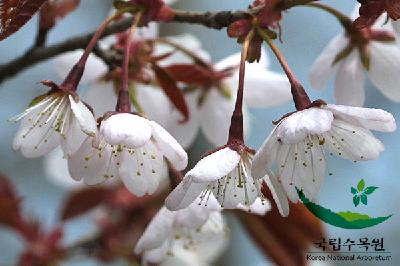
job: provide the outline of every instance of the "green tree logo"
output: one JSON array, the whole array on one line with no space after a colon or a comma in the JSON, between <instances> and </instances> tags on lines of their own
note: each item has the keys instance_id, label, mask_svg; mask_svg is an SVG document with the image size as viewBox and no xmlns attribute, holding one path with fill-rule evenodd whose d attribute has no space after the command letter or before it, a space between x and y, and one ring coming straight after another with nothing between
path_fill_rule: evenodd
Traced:
<instances>
[{"instance_id":1,"label":"green tree logo","mask_svg":"<svg viewBox=\"0 0 400 266\"><path fill-rule=\"evenodd\" d=\"M362 179L358 182L357 187L357 189L353 187L351 187L351 192L354 196L353 197L353 203L356 208L360 203L360 202L365 205L369 204L368 203L368 196L372 194L378 187L372 186L365 187L365 183L364 179Z\"/></svg>"}]
</instances>

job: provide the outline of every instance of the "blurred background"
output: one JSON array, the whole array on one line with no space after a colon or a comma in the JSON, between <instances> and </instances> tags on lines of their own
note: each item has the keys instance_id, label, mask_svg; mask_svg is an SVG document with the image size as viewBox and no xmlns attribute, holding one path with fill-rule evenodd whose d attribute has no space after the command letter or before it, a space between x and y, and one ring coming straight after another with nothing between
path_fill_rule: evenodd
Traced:
<instances>
[{"instance_id":1,"label":"blurred background","mask_svg":"<svg viewBox=\"0 0 400 266\"><path fill-rule=\"evenodd\" d=\"M327 176L319 196L319 204L337 211L354 211L374 216L395 215L388 221L370 229L354 230L347 230L325 225L329 238L383 238L386 251L392 252L393 259L390 265L400 265L398 242L400 238L398 227L400 222L399 190L400 192L399 172L400 130L392 134L375 133L384 143L386 150L377 161L365 162L356 164L340 159L330 158L329 169L333 176ZM11 143L18 126L6 120L24 109L31 99L45 90L35 82L45 79L60 80L54 72L54 63L50 60L37 65L0 85L0 171L10 177L17 186L18 193L23 196L24 212L36 217L50 229L57 220L57 211L66 193L66 189L51 181L44 171L42 159L25 159L18 153L12 151ZM316 91L311 88L308 79L309 67L332 37L341 32L341 28L334 18L318 10L307 8L296 8L284 14L282 25L283 31L283 43L279 45L288 62L301 80L313 99L322 98L333 103L332 81L324 91ZM79 8L59 23L49 36L49 44L61 41L68 37L78 35L94 30L109 12L112 1L84 0ZM225 31L217 31L194 25L167 24L162 26L162 35L170 35L190 32L199 38L214 60L219 60L241 49L235 41L228 38ZM270 264L242 230L237 222L231 219L232 243L220 263L224 265L243 265L252 266ZM272 121L293 110L292 103L277 108L265 110L251 110L252 118L252 132L247 144L257 150L272 129ZM0 62L3 63L23 53L33 42L36 33L37 17L17 33L0 44ZM215 1L211 0L186 0L176 3L175 8L200 11L215 10L242 9L247 7L250 1L240 0ZM18 254L22 249L22 242L15 235L0 227L0 265L14 265ZM366 107L382 108L392 113L397 117L400 113L400 106L383 97L368 81L366 87L367 94ZM355 208L352 203L351 186L355 186L362 177L366 183L380 188L371 196L368 205ZM67 224L66 241L72 241L94 229L88 217L84 217ZM349 14L354 8L354 1L331 1L326 2ZM207 145L201 135L190 151L197 156L201 154L207 149ZM79 260L66 263L65 265L100 265L96 262ZM277 61L270 55L271 66L274 71L281 71Z\"/></svg>"}]
</instances>

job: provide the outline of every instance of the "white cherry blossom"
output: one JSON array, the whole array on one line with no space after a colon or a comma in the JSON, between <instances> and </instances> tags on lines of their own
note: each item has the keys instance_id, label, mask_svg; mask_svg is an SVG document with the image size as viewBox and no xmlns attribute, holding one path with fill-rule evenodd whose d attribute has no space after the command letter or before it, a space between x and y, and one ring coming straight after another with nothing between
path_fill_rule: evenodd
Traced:
<instances>
[{"instance_id":1,"label":"white cherry blossom","mask_svg":"<svg viewBox=\"0 0 400 266\"><path fill-rule=\"evenodd\" d=\"M282 189L292 202L297 202L298 198L295 187L302 189L306 196L311 199L317 195L326 173L326 155L329 153L355 162L376 159L384 149L383 144L373 136L370 130L386 132L393 132L396 128L395 120L392 115L384 110L328 104L320 107L314 107L296 112L282 119L269 136L254 157L252 168L252 173L256 179L266 176L266 180L273 193L275 199L280 206L287 205L286 198L282 194ZM270 169L275 169L276 175L272 174ZM282 212L287 214L287 210Z\"/></svg>"},{"instance_id":2,"label":"white cherry blossom","mask_svg":"<svg viewBox=\"0 0 400 266\"><path fill-rule=\"evenodd\" d=\"M185 209L173 212L164 207L159 211L150 223L136 245L135 250L136 255L142 254L142 265L152 264L163 265L211 265L222 253L226 249L229 238L229 231L226 224L216 203L212 204L213 198L207 208L195 202Z\"/></svg>"},{"instance_id":3,"label":"white cherry blossom","mask_svg":"<svg viewBox=\"0 0 400 266\"><path fill-rule=\"evenodd\" d=\"M19 115L11 119L13 121L18 121L22 119L20 127L13 141L13 149L18 150L26 157L39 157L45 155L61 144L65 155L69 155L75 152L79 147L85 135L82 131L88 135L94 136L97 130L96 126L96 122L91 112L85 104L75 96L60 90L56 90L36 98L31 104L29 108Z\"/></svg>"},{"instance_id":4,"label":"white cherry blossom","mask_svg":"<svg viewBox=\"0 0 400 266\"><path fill-rule=\"evenodd\" d=\"M260 190L261 184L261 180L255 179L251 176L250 168L252 155L247 151L238 152L228 147L225 147L206 156L198 162L194 168L187 172L182 181L171 193L166 200L166 207L171 210L178 210L188 207L199 195L205 205L207 204L209 197L214 195L223 208L229 209L233 209L245 206L251 206L259 197L262 198L262 194Z\"/></svg>"},{"instance_id":5,"label":"white cherry blossom","mask_svg":"<svg viewBox=\"0 0 400 266\"><path fill-rule=\"evenodd\" d=\"M94 137L88 137L77 152L68 158L68 162L70 175L76 180L83 179L86 184L91 185L99 184L111 178L121 178L127 189L137 196L141 196L154 193L158 187L161 179L165 178L166 172L164 161L164 156L178 170L182 170L186 167L188 159L186 153L174 138L163 128L155 122L134 114L126 113L117 113L103 119L100 125L99 133Z\"/></svg>"},{"instance_id":6,"label":"white cherry blossom","mask_svg":"<svg viewBox=\"0 0 400 266\"><path fill-rule=\"evenodd\" d=\"M313 87L317 89L321 89L326 86L329 79L335 74L335 84L334 84L336 103L353 106L363 106L365 98L364 81L366 75L379 91L393 101L400 102L400 91L398 87L400 80L400 48L397 41L380 41L372 39L366 40L365 49L369 55L369 69L365 68L362 63L362 57L360 51L355 44L351 51L343 58L336 62L337 56L351 45L351 40L345 32L332 39L313 64L310 71L310 80ZM382 16L372 27L372 31L377 30L384 30L391 34L393 33L393 26L389 23L385 23L386 16ZM369 36L366 29L364 33Z\"/></svg>"}]
</instances>

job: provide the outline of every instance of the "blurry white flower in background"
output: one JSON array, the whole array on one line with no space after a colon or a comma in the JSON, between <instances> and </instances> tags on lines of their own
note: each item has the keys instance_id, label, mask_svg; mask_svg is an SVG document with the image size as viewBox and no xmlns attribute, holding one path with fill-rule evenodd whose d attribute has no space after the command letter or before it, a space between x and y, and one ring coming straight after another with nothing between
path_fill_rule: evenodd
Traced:
<instances>
[{"instance_id":1,"label":"blurry white flower in background","mask_svg":"<svg viewBox=\"0 0 400 266\"><path fill-rule=\"evenodd\" d=\"M326 149L332 154L355 162L376 159L384 149L383 144L371 134L370 130L386 132L393 132L397 127L393 116L385 110L327 104L319 108L315 107L296 112L282 119L269 136L254 157L252 168L252 173L256 179L269 175L269 180L268 184L273 191L280 191L280 183L291 202L298 202L296 187L302 189L305 195L312 200L319 191L326 173ZM276 173L279 183L269 171L275 165ZM279 195L275 200L282 201L282 197Z\"/></svg>"},{"instance_id":2,"label":"blurry white flower in background","mask_svg":"<svg viewBox=\"0 0 400 266\"><path fill-rule=\"evenodd\" d=\"M135 254L142 254L142 262L145 266L149 264L166 265L212 265L228 246L229 240L229 230L221 214L218 204L214 199L210 198L207 208L199 205L200 198L188 207L182 210L173 212L164 207L154 216L152 220L139 240L135 248Z\"/></svg>"},{"instance_id":3,"label":"blurry white flower in background","mask_svg":"<svg viewBox=\"0 0 400 266\"><path fill-rule=\"evenodd\" d=\"M189 147L195 139L199 130L201 129L208 141L212 144L217 147L225 144L228 138L228 131L230 124L230 119L234 108L238 83L238 69L235 69L231 74L220 81L224 91L214 86L206 89L205 91L199 88L192 92L186 93L186 98L190 111L190 119L188 123L179 124L179 113L175 111L170 117L172 118L169 130L184 147ZM291 97L290 90L290 85L285 75L282 75L268 70L269 62L266 52L263 50L260 62L251 64L246 63L246 70L244 96L244 122L245 136L249 130L249 115L246 107L261 108L265 108L274 107L290 101ZM215 71L222 71L228 68L238 66L240 59L240 52L229 56L214 65Z\"/></svg>"},{"instance_id":4,"label":"blurry white flower in background","mask_svg":"<svg viewBox=\"0 0 400 266\"><path fill-rule=\"evenodd\" d=\"M349 39L349 34L343 33L333 38L315 61L310 70L310 81L313 87L317 89L321 89L326 86L329 79L335 74L335 80L334 91L337 104L341 104L355 106L363 106L365 98L364 84L365 74L371 81L387 98L400 103L400 90L397 88L400 83L400 49L398 42L394 38L390 41L390 35L393 34L393 26L389 23L385 23L386 15L382 15L375 23L372 27L372 30L366 29L353 33ZM354 18L358 13L359 4L353 13Z\"/></svg>"}]
</instances>

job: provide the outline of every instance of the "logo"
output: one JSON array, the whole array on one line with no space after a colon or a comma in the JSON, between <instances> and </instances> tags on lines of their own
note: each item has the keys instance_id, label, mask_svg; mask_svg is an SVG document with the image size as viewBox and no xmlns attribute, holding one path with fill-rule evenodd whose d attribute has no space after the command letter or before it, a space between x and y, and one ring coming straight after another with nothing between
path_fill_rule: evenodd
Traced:
<instances>
[{"instance_id":1,"label":"logo","mask_svg":"<svg viewBox=\"0 0 400 266\"><path fill-rule=\"evenodd\" d=\"M370 217L369 215L347 211L343 211L335 212L327 208L321 206L311 201L304 195L303 191L296 187L297 192L300 199L308 210L312 213L318 218L324 222L336 227L347 229L361 229L371 227L379 224L389 219L392 215L377 217ZM350 191L353 196L353 203L356 208L361 203L366 206L368 203L368 197L379 187L371 186L365 186L365 182L363 178L357 183L357 188L351 187Z\"/></svg>"}]
</instances>

